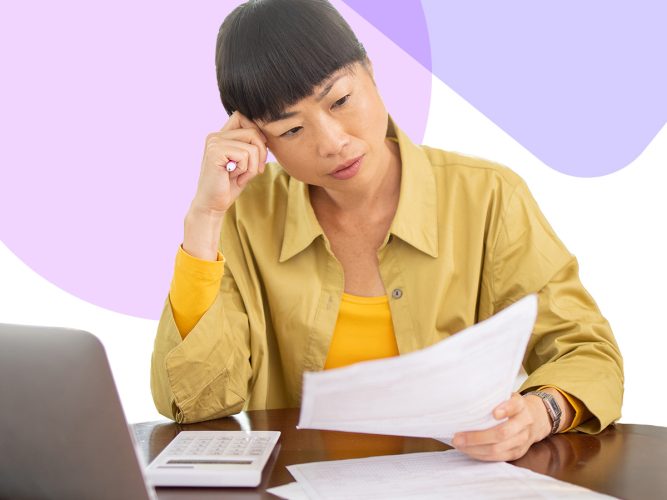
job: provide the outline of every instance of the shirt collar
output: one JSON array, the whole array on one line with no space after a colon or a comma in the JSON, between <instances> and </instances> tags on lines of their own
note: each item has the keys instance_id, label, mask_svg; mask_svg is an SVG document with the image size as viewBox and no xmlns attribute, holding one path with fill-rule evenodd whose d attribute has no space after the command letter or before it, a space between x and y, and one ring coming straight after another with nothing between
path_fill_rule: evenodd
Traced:
<instances>
[{"instance_id":1,"label":"shirt collar","mask_svg":"<svg viewBox=\"0 0 667 500\"><path fill-rule=\"evenodd\" d=\"M288 187L288 196L286 212L285 226L281 251L279 262L283 262L291 258L302 251L313 242L318 235L323 235L323 231L317 219L311 204L308 189L308 185L290 176Z\"/></svg>"},{"instance_id":2,"label":"shirt collar","mask_svg":"<svg viewBox=\"0 0 667 500\"><path fill-rule=\"evenodd\" d=\"M436 189L435 178L431 164L424 150L412 142L403 131L398 128L393 119L389 116L387 137L395 137L398 143L401 160L401 182L398 207L389 232L419 250L435 258L438 254L438 233L436 203ZM311 244L323 232L310 203L308 185L290 176L289 182L285 226L283 240L279 262L284 262L299 253Z\"/></svg>"}]
</instances>

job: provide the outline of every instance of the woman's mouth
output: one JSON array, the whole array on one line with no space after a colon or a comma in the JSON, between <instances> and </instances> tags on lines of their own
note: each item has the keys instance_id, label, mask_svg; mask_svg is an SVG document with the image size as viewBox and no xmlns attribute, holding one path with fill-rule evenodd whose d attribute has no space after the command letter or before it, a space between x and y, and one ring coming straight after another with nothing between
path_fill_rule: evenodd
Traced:
<instances>
[{"instance_id":1,"label":"woman's mouth","mask_svg":"<svg viewBox=\"0 0 667 500\"><path fill-rule=\"evenodd\" d=\"M339 180L346 180L356 175L360 168L361 164L363 160L363 154L355 159L352 160L343 165L338 167L338 169L331 173L329 175Z\"/></svg>"}]
</instances>

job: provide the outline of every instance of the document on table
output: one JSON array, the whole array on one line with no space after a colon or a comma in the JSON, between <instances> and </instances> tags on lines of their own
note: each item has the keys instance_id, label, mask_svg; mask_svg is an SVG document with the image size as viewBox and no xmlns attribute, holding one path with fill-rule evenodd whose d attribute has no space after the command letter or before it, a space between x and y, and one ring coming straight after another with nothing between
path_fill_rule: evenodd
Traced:
<instances>
[{"instance_id":1,"label":"document on table","mask_svg":"<svg viewBox=\"0 0 667 500\"><path fill-rule=\"evenodd\" d=\"M396 357L370 361L322 372L306 372L304 376L299 428L321 429L367 433L436 438L448 442L456 432L487 429L500 423L492 417L492 410L510 397L537 314L537 295L529 295L486 320L470 327L428 348Z\"/></svg>"},{"instance_id":2,"label":"document on table","mask_svg":"<svg viewBox=\"0 0 667 500\"><path fill-rule=\"evenodd\" d=\"M533 499L577 499L592 498L607 499L611 497L503 462L482 462L471 459L461 452L452 451L418 453L291 465L287 467L298 482L276 488L275 494L283 498L321 500L348 500L374 498L391 499L401 498L422 499L460 498L473 499L505 499L510 500Z\"/></svg>"}]
</instances>

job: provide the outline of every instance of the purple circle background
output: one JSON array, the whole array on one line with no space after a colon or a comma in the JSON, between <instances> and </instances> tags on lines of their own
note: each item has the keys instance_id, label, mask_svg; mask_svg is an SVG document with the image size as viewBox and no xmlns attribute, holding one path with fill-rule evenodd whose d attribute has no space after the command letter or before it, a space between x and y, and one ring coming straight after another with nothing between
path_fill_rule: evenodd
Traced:
<instances>
[{"instance_id":1,"label":"purple circle background","mask_svg":"<svg viewBox=\"0 0 667 500\"><path fill-rule=\"evenodd\" d=\"M667 46L667 1L637 0L633 2L609 2L604 0L544 2L469 0L404 0L390 3L378 0L346 0L349 4L395 40L444 82L551 168L571 176L588 177L607 175L623 168L639 156L667 121L667 66L664 53ZM426 18L433 58L415 38L416 32L403 22L406 14L418 5L422 7Z\"/></svg>"},{"instance_id":2,"label":"purple circle background","mask_svg":"<svg viewBox=\"0 0 667 500\"><path fill-rule=\"evenodd\" d=\"M0 23L0 52L4 66L0 107L2 181L0 185L0 235L4 243L32 269L67 292L95 304L120 313L154 319L159 316L172 276L174 255L182 237L182 221L195 189L205 136L221 127L228 117L219 101L214 69L215 40L220 22L240 2L207 0L191 4L171 2L88 2L67 0L59 2L17 3L4 5ZM431 72L341 1L332 1L359 36L374 63L377 83L392 115L415 142L422 140L430 102ZM424 44L428 45L427 31L420 3L412 3L410 22ZM405 99L405 89L421 89Z\"/></svg>"}]
</instances>

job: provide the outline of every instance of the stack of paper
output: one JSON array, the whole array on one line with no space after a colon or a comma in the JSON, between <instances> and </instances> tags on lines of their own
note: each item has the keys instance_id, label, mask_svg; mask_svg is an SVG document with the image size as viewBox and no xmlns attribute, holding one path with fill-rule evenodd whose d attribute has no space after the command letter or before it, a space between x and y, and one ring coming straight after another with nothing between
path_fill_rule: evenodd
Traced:
<instances>
[{"instance_id":1,"label":"stack of paper","mask_svg":"<svg viewBox=\"0 0 667 500\"><path fill-rule=\"evenodd\" d=\"M453 451L419 453L313 463L288 466L290 472L298 482L266 490L274 495L292 500L308 499L313 500L395 499L437 499L448 498L521 500L526 499L595 499L614 498L502 462L480 462L469 458L461 452Z\"/></svg>"},{"instance_id":2,"label":"stack of paper","mask_svg":"<svg viewBox=\"0 0 667 500\"><path fill-rule=\"evenodd\" d=\"M485 321L472 326L426 349L392 358L370 361L317 373L305 373L299 428L306 428L395 435L439 438L447 442L457 432L485 429L500 424L492 416L493 409L510 397L537 314L537 297L531 294Z\"/></svg>"}]
</instances>

